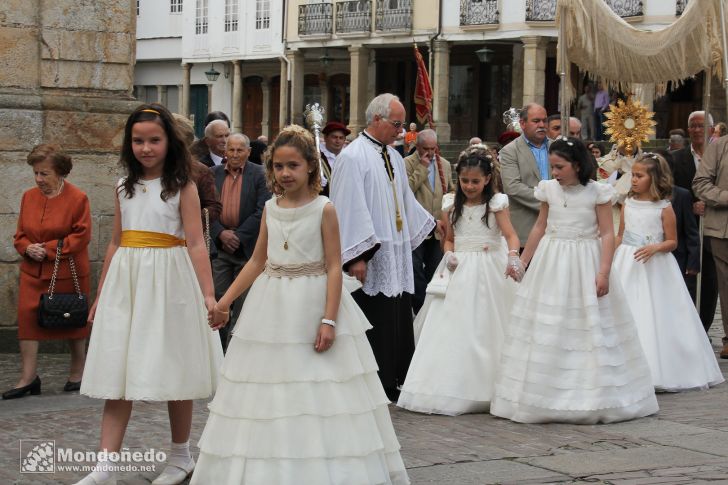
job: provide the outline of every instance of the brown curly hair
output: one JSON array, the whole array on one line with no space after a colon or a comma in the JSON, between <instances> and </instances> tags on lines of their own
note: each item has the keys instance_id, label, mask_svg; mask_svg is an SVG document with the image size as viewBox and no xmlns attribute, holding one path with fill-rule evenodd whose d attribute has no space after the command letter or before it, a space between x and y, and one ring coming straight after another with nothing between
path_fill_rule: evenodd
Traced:
<instances>
[{"instance_id":1,"label":"brown curly hair","mask_svg":"<svg viewBox=\"0 0 728 485\"><path fill-rule=\"evenodd\" d=\"M27 157L27 163L32 166L47 159L51 161L54 170L58 176L65 177L71 172L73 165L71 157L63 151L63 150L59 145L51 144L40 144L35 146Z\"/></svg>"},{"instance_id":2,"label":"brown curly hair","mask_svg":"<svg viewBox=\"0 0 728 485\"><path fill-rule=\"evenodd\" d=\"M273 170L273 157L276 149L285 146L293 147L299 151L301 155L308 163L310 172L308 185L311 193L319 193L321 190L320 173L320 163L319 159L320 155L313 136L308 130L298 125L290 125L285 127L281 130L276 138L263 155L266 179L269 190L276 195L283 195L285 191L281 185L275 180L275 176Z\"/></svg>"},{"instance_id":3,"label":"brown curly hair","mask_svg":"<svg viewBox=\"0 0 728 485\"><path fill-rule=\"evenodd\" d=\"M646 168L651 180L650 188L648 194L651 201L665 200L669 200L672 195L673 179L669 165L665 158L657 153L644 152L633 164L641 164ZM631 189L627 196L631 197L635 195Z\"/></svg>"}]
</instances>

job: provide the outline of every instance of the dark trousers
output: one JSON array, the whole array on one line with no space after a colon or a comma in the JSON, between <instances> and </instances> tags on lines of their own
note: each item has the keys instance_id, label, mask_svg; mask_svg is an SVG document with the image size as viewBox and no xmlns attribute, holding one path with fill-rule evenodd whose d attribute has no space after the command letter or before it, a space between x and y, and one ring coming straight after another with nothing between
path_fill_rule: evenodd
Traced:
<instances>
[{"instance_id":1,"label":"dark trousers","mask_svg":"<svg viewBox=\"0 0 728 485\"><path fill-rule=\"evenodd\" d=\"M212 267L213 279L216 301L221 298L238 275L247 261L245 258L232 255L220 249L217 258L211 261ZM223 350L226 351L232 331L242 308L247 292L247 290L233 302L230 312L230 320L227 325L219 330Z\"/></svg>"},{"instance_id":2,"label":"dark trousers","mask_svg":"<svg viewBox=\"0 0 728 485\"><path fill-rule=\"evenodd\" d=\"M379 369L378 374L381 382L390 400L396 400L398 393L397 387L404 382L414 351L413 321L411 307L411 295L403 292L400 296L388 297L380 293L373 296L367 295L362 290L358 290L351 295L367 318L373 328L366 332Z\"/></svg>"},{"instance_id":3,"label":"dark trousers","mask_svg":"<svg viewBox=\"0 0 728 485\"><path fill-rule=\"evenodd\" d=\"M438 240L433 236L428 239L424 240L412 253L415 292L412 298L412 309L416 315L424 304L426 288L433 276L436 269L443 257L443 253Z\"/></svg>"},{"instance_id":4,"label":"dark trousers","mask_svg":"<svg viewBox=\"0 0 728 485\"><path fill-rule=\"evenodd\" d=\"M724 334L723 337L723 345L728 344L728 239L715 238L711 237L707 237L704 239L710 241L712 253L714 260L717 284L720 294L722 321Z\"/></svg>"},{"instance_id":5,"label":"dark trousers","mask_svg":"<svg viewBox=\"0 0 728 485\"><path fill-rule=\"evenodd\" d=\"M699 312L701 321L706 332L710 329L714 319L717 306L718 290L718 281L715 263L711 248L711 241L715 238L703 237L702 260L702 264L700 276L702 280L701 289L701 298ZM698 276L693 276L683 275L692 299L696 301L697 285Z\"/></svg>"}]
</instances>

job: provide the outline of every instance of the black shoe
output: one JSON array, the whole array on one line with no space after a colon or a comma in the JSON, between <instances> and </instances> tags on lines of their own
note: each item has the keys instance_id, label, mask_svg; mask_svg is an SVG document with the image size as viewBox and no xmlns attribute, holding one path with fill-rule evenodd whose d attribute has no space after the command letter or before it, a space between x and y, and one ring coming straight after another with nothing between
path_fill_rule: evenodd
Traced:
<instances>
[{"instance_id":1,"label":"black shoe","mask_svg":"<svg viewBox=\"0 0 728 485\"><path fill-rule=\"evenodd\" d=\"M64 393L65 392L70 392L79 391L81 386L81 381L74 382L70 381L67 381L63 388Z\"/></svg>"},{"instance_id":2,"label":"black shoe","mask_svg":"<svg viewBox=\"0 0 728 485\"><path fill-rule=\"evenodd\" d=\"M28 392L32 395L37 395L41 394L41 381L38 375L31 384L21 387L12 389L2 394L2 398L3 400L20 398L25 396Z\"/></svg>"}]
</instances>

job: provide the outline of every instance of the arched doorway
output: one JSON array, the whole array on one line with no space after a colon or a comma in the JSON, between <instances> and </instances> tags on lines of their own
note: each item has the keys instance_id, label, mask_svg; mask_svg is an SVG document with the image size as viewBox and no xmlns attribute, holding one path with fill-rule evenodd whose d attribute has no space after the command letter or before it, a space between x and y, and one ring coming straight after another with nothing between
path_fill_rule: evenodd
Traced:
<instances>
[{"instance_id":1,"label":"arched doorway","mask_svg":"<svg viewBox=\"0 0 728 485\"><path fill-rule=\"evenodd\" d=\"M243 133L253 140L262 134L262 128L261 128L263 108L263 99L261 83L262 79L256 75L243 79L243 120L242 129Z\"/></svg>"}]
</instances>

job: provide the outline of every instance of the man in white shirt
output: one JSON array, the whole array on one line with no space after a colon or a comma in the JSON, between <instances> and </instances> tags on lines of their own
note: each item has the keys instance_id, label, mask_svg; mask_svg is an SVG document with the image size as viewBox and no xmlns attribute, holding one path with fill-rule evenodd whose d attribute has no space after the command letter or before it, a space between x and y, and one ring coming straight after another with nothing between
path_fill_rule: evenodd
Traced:
<instances>
[{"instance_id":1,"label":"man in white shirt","mask_svg":"<svg viewBox=\"0 0 728 485\"><path fill-rule=\"evenodd\" d=\"M205 128L205 134L204 141L208 148L209 152L200 158L200 161L209 167L220 165L224 163L225 152L227 140L230 135L230 129L224 120L217 119L210 122Z\"/></svg>"}]
</instances>

